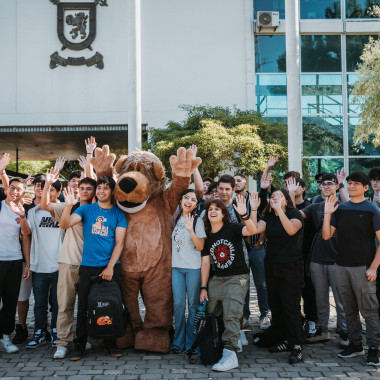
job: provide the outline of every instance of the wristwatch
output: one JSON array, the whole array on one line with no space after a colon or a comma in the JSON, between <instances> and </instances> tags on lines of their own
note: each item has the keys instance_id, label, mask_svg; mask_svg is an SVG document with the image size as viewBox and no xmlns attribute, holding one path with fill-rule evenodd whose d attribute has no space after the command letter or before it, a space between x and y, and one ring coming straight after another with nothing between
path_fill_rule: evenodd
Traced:
<instances>
[{"instance_id":1,"label":"wristwatch","mask_svg":"<svg viewBox=\"0 0 380 380\"><path fill-rule=\"evenodd\" d=\"M344 184L342 183L340 184L339 185L339 189L340 189L344 188Z\"/></svg>"}]
</instances>

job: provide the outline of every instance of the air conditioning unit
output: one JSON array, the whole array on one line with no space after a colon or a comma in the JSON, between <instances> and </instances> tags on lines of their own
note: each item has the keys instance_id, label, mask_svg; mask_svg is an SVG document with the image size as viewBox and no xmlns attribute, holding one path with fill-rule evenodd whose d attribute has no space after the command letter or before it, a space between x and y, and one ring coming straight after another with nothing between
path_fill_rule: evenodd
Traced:
<instances>
[{"instance_id":1,"label":"air conditioning unit","mask_svg":"<svg viewBox=\"0 0 380 380\"><path fill-rule=\"evenodd\" d=\"M258 11L257 14L257 26L259 27L259 31L262 28L273 28L277 29L277 28L280 24L279 12L277 11Z\"/></svg>"}]
</instances>

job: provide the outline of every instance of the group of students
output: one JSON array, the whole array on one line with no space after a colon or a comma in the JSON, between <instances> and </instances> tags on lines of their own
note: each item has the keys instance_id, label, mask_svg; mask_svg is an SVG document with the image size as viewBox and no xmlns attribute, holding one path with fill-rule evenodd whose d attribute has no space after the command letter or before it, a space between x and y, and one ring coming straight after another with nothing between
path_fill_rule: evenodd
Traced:
<instances>
[{"instance_id":1,"label":"group of students","mask_svg":"<svg viewBox=\"0 0 380 380\"><path fill-rule=\"evenodd\" d=\"M261 332L254 335L253 343L272 352L290 351L289 362L295 364L302 361L302 344L329 341L329 290L331 286L337 309L337 329L344 349L338 356L345 358L364 355L360 313L366 322L367 360L368 365L380 365L378 346L380 341L379 306L376 280L380 259L380 250L376 250L380 236L380 168L373 168L368 175L360 172L352 173L346 178L344 170L337 173L319 173L316 178L321 193L309 201L305 197L306 184L295 171L284 174L285 188L278 189L273 186L270 171L279 157L271 157L261 180L259 193L248 193L245 175L222 175L216 183L210 178L201 178L198 169L193 173L195 189L187 189L180 197L177 211L173 218L172 249L172 279L175 333L170 352L174 354L191 353L195 337L193 329L197 306L207 301L207 311L223 319L223 356L212 368L216 371L225 371L238 367L238 354L248 342L243 331L249 320L249 283L251 270L257 293ZM67 188L63 190L64 202L59 202L62 186L58 178L65 161L57 160L56 165L44 175L34 176L33 183L35 196L31 204L25 195L26 182L20 178L8 179L5 170L10 158L6 153L0 161L0 175L4 188L0 190L0 297L2 304L0 316L0 346L10 353L19 351L16 345L24 342L28 336L26 321L29 297L32 289L34 294L35 331L26 348L33 349L49 340L56 349L54 359L65 359L72 344L70 360L79 360L90 346L87 340L87 302L92 277L97 276L120 283L121 273L119 258L124 244L127 222L124 214L112 203L115 180L109 176L95 179L87 164L96 146L95 139L86 140L87 159L81 158L87 174L70 173ZM116 357L123 356L114 339L103 342L106 353ZM75 299L78 293L77 324L75 338L73 332ZM366 199L365 194L372 184L375 195L371 201ZM10 340L15 327L16 307L19 319L15 336ZM50 333L47 318L49 303L51 307ZM301 313L301 297L303 300L304 318ZM348 198L343 181L347 180ZM186 302L188 306L188 315L186 320Z\"/></svg>"}]
</instances>

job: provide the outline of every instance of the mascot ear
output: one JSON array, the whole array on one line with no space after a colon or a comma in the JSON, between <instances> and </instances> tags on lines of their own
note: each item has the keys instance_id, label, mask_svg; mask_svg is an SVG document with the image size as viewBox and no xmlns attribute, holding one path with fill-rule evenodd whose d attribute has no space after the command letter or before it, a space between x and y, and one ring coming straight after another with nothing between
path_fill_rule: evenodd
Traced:
<instances>
[{"instance_id":1,"label":"mascot ear","mask_svg":"<svg viewBox=\"0 0 380 380\"><path fill-rule=\"evenodd\" d=\"M121 169L128 157L128 156L123 155L125 156L121 156L119 160L117 162L115 166L115 170L119 175L121 170Z\"/></svg>"},{"instance_id":2,"label":"mascot ear","mask_svg":"<svg viewBox=\"0 0 380 380\"><path fill-rule=\"evenodd\" d=\"M153 172L157 180L162 180L164 178L165 174L165 172L164 168L162 164L158 162L154 162L153 165Z\"/></svg>"}]
</instances>

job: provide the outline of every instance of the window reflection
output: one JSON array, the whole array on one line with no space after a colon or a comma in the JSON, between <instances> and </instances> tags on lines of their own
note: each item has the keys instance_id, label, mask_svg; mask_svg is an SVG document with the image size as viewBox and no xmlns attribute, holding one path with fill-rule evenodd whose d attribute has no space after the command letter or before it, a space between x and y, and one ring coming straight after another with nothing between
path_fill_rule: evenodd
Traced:
<instances>
[{"instance_id":1,"label":"window reflection","mask_svg":"<svg viewBox=\"0 0 380 380\"><path fill-rule=\"evenodd\" d=\"M373 17L368 13L369 9L373 7L373 5L378 5L380 4L380 0L346 0L346 17L349 18L369 18Z\"/></svg>"},{"instance_id":2,"label":"window reflection","mask_svg":"<svg viewBox=\"0 0 380 380\"><path fill-rule=\"evenodd\" d=\"M271 75L256 75L256 106L258 111L264 114L287 114L287 100L286 75L276 74Z\"/></svg>"},{"instance_id":3,"label":"window reflection","mask_svg":"<svg viewBox=\"0 0 380 380\"><path fill-rule=\"evenodd\" d=\"M254 14L255 20L257 17L257 12L260 11L278 11L281 19L285 19L285 0L254 0Z\"/></svg>"},{"instance_id":4,"label":"window reflection","mask_svg":"<svg viewBox=\"0 0 380 380\"><path fill-rule=\"evenodd\" d=\"M347 67L347 71L352 72L357 70L357 67L360 62L360 56L362 55L364 47L368 42L370 37L375 38L376 40L377 36L363 35L346 35L346 41L347 49L346 47Z\"/></svg>"},{"instance_id":5,"label":"window reflection","mask_svg":"<svg viewBox=\"0 0 380 380\"><path fill-rule=\"evenodd\" d=\"M300 0L300 15L301 19L334 19L341 18L340 0L335 1L331 0Z\"/></svg>"},{"instance_id":6,"label":"window reflection","mask_svg":"<svg viewBox=\"0 0 380 380\"><path fill-rule=\"evenodd\" d=\"M348 113L360 113L361 109L360 105L363 104L365 96L359 96L353 95L351 94L353 90L355 82L358 80L358 74L348 74L347 77L347 82L348 104Z\"/></svg>"},{"instance_id":7,"label":"window reflection","mask_svg":"<svg viewBox=\"0 0 380 380\"><path fill-rule=\"evenodd\" d=\"M255 72L286 72L286 64L285 41L285 36L255 36Z\"/></svg>"},{"instance_id":8,"label":"window reflection","mask_svg":"<svg viewBox=\"0 0 380 380\"><path fill-rule=\"evenodd\" d=\"M353 155L357 156L364 155L380 155L380 147L376 148L371 144L366 143L362 144L355 144L354 139L354 135L355 129L360 123L360 117L350 116L349 119L349 155Z\"/></svg>"}]
</instances>

